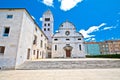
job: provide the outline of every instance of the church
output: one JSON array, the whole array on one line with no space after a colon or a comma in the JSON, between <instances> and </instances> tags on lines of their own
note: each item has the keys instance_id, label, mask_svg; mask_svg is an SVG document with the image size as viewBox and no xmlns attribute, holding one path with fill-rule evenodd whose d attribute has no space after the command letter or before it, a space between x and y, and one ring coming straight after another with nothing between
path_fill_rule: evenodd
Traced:
<instances>
[{"instance_id":1,"label":"church","mask_svg":"<svg viewBox=\"0 0 120 80\"><path fill-rule=\"evenodd\" d=\"M49 10L47 10L43 15L42 20L43 18L42 25L42 29L44 33L45 33L48 38L48 41L50 52L48 53L49 57L56 58L78 58L85 57L85 53L84 44L83 45L84 41L84 38L82 34L76 31L76 29L74 24L68 21L63 22L59 27L58 33L57 31L54 35L53 33L54 29L54 19L51 11Z\"/></svg>"}]
</instances>

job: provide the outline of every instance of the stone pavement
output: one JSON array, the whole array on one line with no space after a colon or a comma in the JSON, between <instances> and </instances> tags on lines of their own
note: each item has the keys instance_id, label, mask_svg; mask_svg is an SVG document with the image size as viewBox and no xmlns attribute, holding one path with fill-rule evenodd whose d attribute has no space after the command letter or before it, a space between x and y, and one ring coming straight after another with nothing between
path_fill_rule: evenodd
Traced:
<instances>
[{"instance_id":1,"label":"stone pavement","mask_svg":"<svg viewBox=\"0 0 120 80\"><path fill-rule=\"evenodd\" d=\"M0 74L0 80L120 80L120 68L116 68L118 69L76 69L64 70L66 69L62 70L64 69L60 70L10 70L4 71L4 70L2 71L1 69Z\"/></svg>"},{"instance_id":2,"label":"stone pavement","mask_svg":"<svg viewBox=\"0 0 120 80\"><path fill-rule=\"evenodd\" d=\"M78 59L49 59L33 60L34 61L29 60L27 61L21 65L16 67L17 70L43 70L48 69L46 70L53 69L101 69L116 68L120 68L120 59L115 59L105 58L107 59L103 58L80 58Z\"/></svg>"}]
</instances>

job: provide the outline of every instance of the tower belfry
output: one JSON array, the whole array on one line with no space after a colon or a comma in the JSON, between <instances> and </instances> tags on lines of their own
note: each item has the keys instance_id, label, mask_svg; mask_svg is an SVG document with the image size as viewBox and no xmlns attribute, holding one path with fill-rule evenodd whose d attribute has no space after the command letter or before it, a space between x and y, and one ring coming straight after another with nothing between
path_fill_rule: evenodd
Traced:
<instances>
[{"instance_id":1,"label":"tower belfry","mask_svg":"<svg viewBox=\"0 0 120 80\"><path fill-rule=\"evenodd\" d=\"M49 10L47 10L47 11L43 13L42 20L42 31L44 32L48 39L48 48L47 46L48 50L48 57L50 58L51 57L52 43L52 37L54 33L53 34L54 30L54 26L53 28L54 24L54 19L51 11Z\"/></svg>"},{"instance_id":2,"label":"tower belfry","mask_svg":"<svg viewBox=\"0 0 120 80\"><path fill-rule=\"evenodd\" d=\"M48 10L45 12L44 13L42 17L43 21L42 22L42 29L44 33L45 33L48 38L50 44L52 42L53 30L54 30L53 25L54 27L54 21L52 13L50 10Z\"/></svg>"}]
</instances>

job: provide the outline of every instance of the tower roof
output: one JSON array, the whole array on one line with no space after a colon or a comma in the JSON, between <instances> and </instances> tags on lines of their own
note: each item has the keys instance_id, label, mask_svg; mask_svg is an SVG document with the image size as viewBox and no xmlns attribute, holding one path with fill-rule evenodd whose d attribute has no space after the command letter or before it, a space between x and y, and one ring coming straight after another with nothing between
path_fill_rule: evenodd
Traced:
<instances>
[{"instance_id":1,"label":"tower roof","mask_svg":"<svg viewBox=\"0 0 120 80\"><path fill-rule=\"evenodd\" d=\"M48 10L44 12L44 15L52 14L52 13L50 9L48 9Z\"/></svg>"}]
</instances>

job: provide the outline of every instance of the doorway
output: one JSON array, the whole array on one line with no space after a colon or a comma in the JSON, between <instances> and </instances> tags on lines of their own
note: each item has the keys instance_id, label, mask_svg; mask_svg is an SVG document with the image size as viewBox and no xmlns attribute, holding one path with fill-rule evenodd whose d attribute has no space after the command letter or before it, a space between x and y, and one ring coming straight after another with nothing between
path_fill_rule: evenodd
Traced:
<instances>
[{"instance_id":1,"label":"doorway","mask_svg":"<svg viewBox=\"0 0 120 80\"><path fill-rule=\"evenodd\" d=\"M51 52L48 52L48 58L51 58Z\"/></svg>"},{"instance_id":2,"label":"doorway","mask_svg":"<svg viewBox=\"0 0 120 80\"><path fill-rule=\"evenodd\" d=\"M66 58L70 58L71 56L71 52L73 48L72 46L68 45L66 45L66 46L62 48L65 50L66 54Z\"/></svg>"},{"instance_id":3,"label":"doorway","mask_svg":"<svg viewBox=\"0 0 120 80\"><path fill-rule=\"evenodd\" d=\"M37 60L39 57L39 50L37 50Z\"/></svg>"},{"instance_id":4,"label":"doorway","mask_svg":"<svg viewBox=\"0 0 120 80\"><path fill-rule=\"evenodd\" d=\"M66 57L69 57L67 58L71 57L71 51L70 50L66 50Z\"/></svg>"},{"instance_id":5,"label":"doorway","mask_svg":"<svg viewBox=\"0 0 120 80\"><path fill-rule=\"evenodd\" d=\"M30 59L30 49L28 49L27 58L28 59Z\"/></svg>"}]
</instances>

